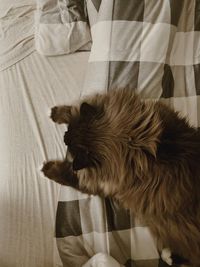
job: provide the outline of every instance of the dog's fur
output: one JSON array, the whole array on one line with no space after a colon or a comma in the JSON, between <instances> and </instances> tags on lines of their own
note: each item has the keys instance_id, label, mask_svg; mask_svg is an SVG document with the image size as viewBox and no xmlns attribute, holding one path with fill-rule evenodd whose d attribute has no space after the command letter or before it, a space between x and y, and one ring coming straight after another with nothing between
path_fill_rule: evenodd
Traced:
<instances>
[{"instance_id":1,"label":"dog's fur","mask_svg":"<svg viewBox=\"0 0 200 267\"><path fill-rule=\"evenodd\" d=\"M112 197L145 221L158 241L159 246L168 247L175 253L188 259L193 266L200 266L200 144L200 134L199 130L190 126L186 119L160 102L143 101L129 89L123 89L109 92L101 95L96 95L90 98L76 106L62 106L53 108L51 117L55 122L69 124L64 140L67 145L71 160L67 157L64 161L53 161L45 163L42 171L48 177L59 183L72 186L86 193Z\"/></svg>"}]
</instances>

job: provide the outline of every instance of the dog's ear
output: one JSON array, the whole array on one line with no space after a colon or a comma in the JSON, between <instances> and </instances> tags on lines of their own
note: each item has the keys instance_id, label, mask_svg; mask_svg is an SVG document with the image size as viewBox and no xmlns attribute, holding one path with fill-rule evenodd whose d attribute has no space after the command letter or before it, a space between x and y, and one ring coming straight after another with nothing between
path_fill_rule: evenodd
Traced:
<instances>
[{"instance_id":1,"label":"dog's ear","mask_svg":"<svg viewBox=\"0 0 200 267\"><path fill-rule=\"evenodd\" d=\"M84 168L90 167L92 164L91 159L90 161L89 154L86 152L88 151L81 151L77 153L73 161L73 170L75 171L80 170Z\"/></svg>"},{"instance_id":2,"label":"dog's ear","mask_svg":"<svg viewBox=\"0 0 200 267\"><path fill-rule=\"evenodd\" d=\"M80 107L80 116L83 118L88 120L89 119L93 118L94 115L96 115L97 111L95 107L85 102L83 102Z\"/></svg>"}]
</instances>

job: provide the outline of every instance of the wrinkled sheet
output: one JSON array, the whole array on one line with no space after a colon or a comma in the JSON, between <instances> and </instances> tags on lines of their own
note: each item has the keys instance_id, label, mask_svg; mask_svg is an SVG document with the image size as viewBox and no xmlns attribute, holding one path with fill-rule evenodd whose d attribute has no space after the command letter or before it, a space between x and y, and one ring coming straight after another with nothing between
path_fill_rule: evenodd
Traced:
<instances>
[{"instance_id":1,"label":"wrinkled sheet","mask_svg":"<svg viewBox=\"0 0 200 267\"><path fill-rule=\"evenodd\" d=\"M6 69L21 60L25 57L32 53L35 49L34 38L34 13L36 9L36 5L35 0L15 0L17 1L9 0L0 0L0 71Z\"/></svg>"},{"instance_id":2,"label":"wrinkled sheet","mask_svg":"<svg viewBox=\"0 0 200 267\"><path fill-rule=\"evenodd\" d=\"M79 97L88 58L88 53L80 53L59 57L46 58L41 56L35 51L12 66L5 70L0 72L0 121L1 125L0 136L0 267L61 267L62 263L59 256L55 238L55 225L57 205L61 186L43 177L40 171L43 162L52 159L63 158L66 152L66 149L63 142L63 135L66 127L57 127L49 118L50 108L58 104L63 104L72 101Z\"/></svg>"}]
</instances>

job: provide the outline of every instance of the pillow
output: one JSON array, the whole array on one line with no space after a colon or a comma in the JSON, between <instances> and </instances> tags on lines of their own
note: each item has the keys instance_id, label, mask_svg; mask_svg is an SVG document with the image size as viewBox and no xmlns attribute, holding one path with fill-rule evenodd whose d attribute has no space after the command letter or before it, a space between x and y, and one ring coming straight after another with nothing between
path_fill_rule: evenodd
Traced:
<instances>
[{"instance_id":1,"label":"pillow","mask_svg":"<svg viewBox=\"0 0 200 267\"><path fill-rule=\"evenodd\" d=\"M37 10L35 16L35 43L36 49L40 54L52 56L57 55L67 54L82 50L90 50L91 46L91 38L90 29L88 23L88 19L86 6L86 2L83 0L37 0Z\"/></svg>"}]
</instances>

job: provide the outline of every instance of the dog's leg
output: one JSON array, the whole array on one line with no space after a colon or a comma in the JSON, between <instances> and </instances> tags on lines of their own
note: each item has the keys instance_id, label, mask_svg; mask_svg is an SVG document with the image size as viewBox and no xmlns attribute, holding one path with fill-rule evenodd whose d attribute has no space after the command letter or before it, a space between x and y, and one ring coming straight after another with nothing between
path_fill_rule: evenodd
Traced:
<instances>
[{"instance_id":1,"label":"dog's leg","mask_svg":"<svg viewBox=\"0 0 200 267\"><path fill-rule=\"evenodd\" d=\"M65 123L63 124L68 124L71 117L71 106L56 106L51 109L51 111L50 118L55 122L59 124Z\"/></svg>"},{"instance_id":2,"label":"dog's leg","mask_svg":"<svg viewBox=\"0 0 200 267\"><path fill-rule=\"evenodd\" d=\"M50 161L45 163L44 164L42 170L41 170L45 176L52 180L53 180L58 183L63 185L67 185L72 187L76 189L79 189L78 183L78 179L76 174L72 169L72 164L66 161Z\"/></svg>"},{"instance_id":3,"label":"dog's leg","mask_svg":"<svg viewBox=\"0 0 200 267\"><path fill-rule=\"evenodd\" d=\"M79 179L77 175L77 172L73 171L72 163L71 163L66 160L67 161L51 161L44 163L44 164L41 170L46 177L62 185L64 185L72 187L75 189L76 189L83 193L89 194L90 195L95 193L87 188L80 188L79 185Z\"/></svg>"}]
</instances>

